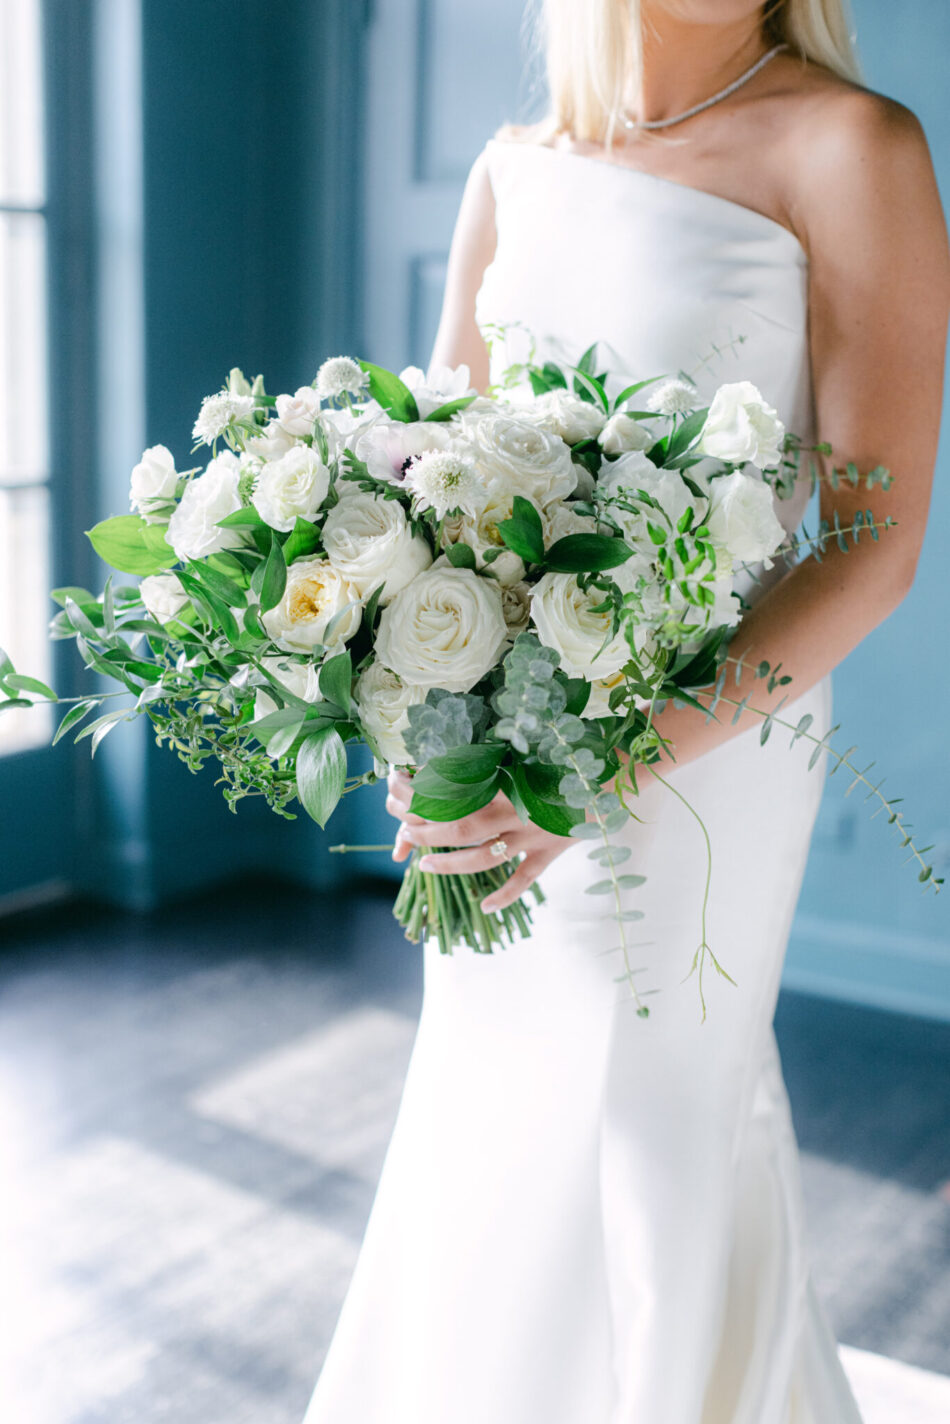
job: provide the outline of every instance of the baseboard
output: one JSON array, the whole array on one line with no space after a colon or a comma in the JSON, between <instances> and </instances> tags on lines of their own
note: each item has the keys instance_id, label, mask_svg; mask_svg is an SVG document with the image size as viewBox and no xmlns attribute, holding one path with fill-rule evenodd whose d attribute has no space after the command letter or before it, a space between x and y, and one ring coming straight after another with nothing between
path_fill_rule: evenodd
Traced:
<instances>
[{"instance_id":1,"label":"baseboard","mask_svg":"<svg viewBox=\"0 0 950 1424\"><path fill-rule=\"evenodd\" d=\"M950 1021L950 942L856 923L850 924L804 915L794 922L782 981L783 987L791 990L897 1012Z\"/></svg>"}]
</instances>

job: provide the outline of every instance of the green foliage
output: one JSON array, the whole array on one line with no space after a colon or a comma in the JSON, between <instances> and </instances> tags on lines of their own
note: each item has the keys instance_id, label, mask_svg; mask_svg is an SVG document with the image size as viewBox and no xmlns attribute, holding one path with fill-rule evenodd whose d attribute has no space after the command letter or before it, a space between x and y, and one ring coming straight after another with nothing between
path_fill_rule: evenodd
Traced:
<instances>
[{"instance_id":1,"label":"green foliage","mask_svg":"<svg viewBox=\"0 0 950 1424\"><path fill-rule=\"evenodd\" d=\"M165 539L163 525L149 524L139 516L130 514L103 520L86 533L96 552L107 564L119 571L140 576L155 574L173 566L178 558Z\"/></svg>"},{"instance_id":2,"label":"green foliage","mask_svg":"<svg viewBox=\"0 0 950 1424\"><path fill-rule=\"evenodd\" d=\"M406 422L419 421L419 412L415 398L407 386L394 374L386 369L366 361L360 360L358 365L368 374L370 394L395 420Z\"/></svg>"}]
</instances>

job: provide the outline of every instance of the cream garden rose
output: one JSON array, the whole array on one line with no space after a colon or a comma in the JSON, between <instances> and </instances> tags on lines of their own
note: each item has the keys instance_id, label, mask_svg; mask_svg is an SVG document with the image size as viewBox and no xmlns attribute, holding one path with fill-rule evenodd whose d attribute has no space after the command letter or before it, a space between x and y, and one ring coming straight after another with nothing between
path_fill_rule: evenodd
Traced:
<instances>
[{"instance_id":1,"label":"cream garden rose","mask_svg":"<svg viewBox=\"0 0 950 1424\"><path fill-rule=\"evenodd\" d=\"M307 652L320 645L335 647L345 642L354 635L360 624L362 609L356 590L324 557L295 560L288 570L285 590L279 604L261 615L266 632L279 646L287 650ZM328 625L340 615L328 637Z\"/></svg>"},{"instance_id":2,"label":"cream garden rose","mask_svg":"<svg viewBox=\"0 0 950 1424\"><path fill-rule=\"evenodd\" d=\"M576 575L548 572L531 588L531 616L541 641L558 652L562 667L571 677L583 677L591 680L609 677L619 671L630 655L626 640L619 633L603 644L610 633L611 621L609 612L596 612L594 606L603 602L603 593L595 589L581 590Z\"/></svg>"},{"instance_id":3,"label":"cream garden rose","mask_svg":"<svg viewBox=\"0 0 950 1424\"><path fill-rule=\"evenodd\" d=\"M533 400L527 410L531 418L550 428L567 443L572 445L599 436L605 425L606 418L602 408L566 390L557 389L549 391Z\"/></svg>"},{"instance_id":4,"label":"cream garden rose","mask_svg":"<svg viewBox=\"0 0 950 1424\"><path fill-rule=\"evenodd\" d=\"M463 436L481 477L491 493L499 495L521 494L542 506L556 499L565 499L577 486L577 474L569 448L558 435L532 420L500 412L479 415L462 421Z\"/></svg>"},{"instance_id":5,"label":"cream garden rose","mask_svg":"<svg viewBox=\"0 0 950 1424\"><path fill-rule=\"evenodd\" d=\"M751 463L762 469L774 468L779 464L785 431L776 411L766 402L757 388L749 381L722 385L717 391L710 406L697 447L701 454L729 463Z\"/></svg>"},{"instance_id":6,"label":"cream garden rose","mask_svg":"<svg viewBox=\"0 0 950 1424\"><path fill-rule=\"evenodd\" d=\"M616 412L604 425L599 436L600 447L606 454L617 455L631 451L646 451L654 444L656 438L650 430L625 412Z\"/></svg>"},{"instance_id":7,"label":"cream garden rose","mask_svg":"<svg viewBox=\"0 0 950 1424\"><path fill-rule=\"evenodd\" d=\"M508 635L498 585L468 569L456 568L440 560L405 587L382 612L376 636L376 656L407 683L422 688L440 687L452 692L467 692L493 667Z\"/></svg>"},{"instance_id":8,"label":"cream garden rose","mask_svg":"<svg viewBox=\"0 0 950 1424\"><path fill-rule=\"evenodd\" d=\"M427 540L414 534L401 503L356 490L329 511L323 527L324 548L329 562L353 587L362 600L368 598L377 587L383 585L380 603L385 605L414 578L432 563L432 554Z\"/></svg>"},{"instance_id":9,"label":"cream garden rose","mask_svg":"<svg viewBox=\"0 0 950 1424\"><path fill-rule=\"evenodd\" d=\"M239 491L239 481L242 470L240 462L232 452L226 450L211 461L204 472L188 482L177 507L171 514L166 535L167 541L181 560L200 559L224 549L240 547L244 541L240 530L218 527L218 521L242 507Z\"/></svg>"},{"instance_id":10,"label":"cream garden rose","mask_svg":"<svg viewBox=\"0 0 950 1424\"><path fill-rule=\"evenodd\" d=\"M260 515L272 528L285 532L292 530L298 516L313 521L329 490L330 473L315 450L305 445L296 445L280 458L264 465L257 479L252 496L252 502Z\"/></svg>"},{"instance_id":11,"label":"cream garden rose","mask_svg":"<svg viewBox=\"0 0 950 1424\"><path fill-rule=\"evenodd\" d=\"M516 583L523 578L525 571L524 562L519 556L505 546L498 528L499 523L510 518L512 514L513 495L491 494L474 516L465 516L458 519L454 529L454 542L466 543L474 551L477 567L485 567L485 553L490 550L499 550L498 555L489 564L493 576L504 586Z\"/></svg>"},{"instance_id":12,"label":"cream garden rose","mask_svg":"<svg viewBox=\"0 0 950 1424\"><path fill-rule=\"evenodd\" d=\"M734 564L767 561L778 550L785 536L785 531L775 513L773 492L769 484L760 478L738 471L710 480L710 502L706 522L709 528L711 541L717 549L725 551Z\"/></svg>"},{"instance_id":13,"label":"cream garden rose","mask_svg":"<svg viewBox=\"0 0 950 1424\"><path fill-rule=\"evenodd\" d=\"M380 661L374 660L358 679L356 693L362 724L379 759L392 765L403 766L411 763L402 735L409 726L408 707L425 701L427 689L404 682Z\"/></svg>"}]
</instances>

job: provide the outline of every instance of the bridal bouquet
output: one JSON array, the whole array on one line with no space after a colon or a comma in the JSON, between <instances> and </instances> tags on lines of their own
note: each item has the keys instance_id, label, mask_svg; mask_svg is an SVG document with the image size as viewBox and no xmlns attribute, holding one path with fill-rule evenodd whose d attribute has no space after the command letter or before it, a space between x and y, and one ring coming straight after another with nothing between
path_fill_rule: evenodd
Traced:
<instances>
[{"instance_id":1,"label":"bridal bouquet","mask_svg":"<svg viewBox=\"0 0 950 1424\"><path fill-rule=\"evenodd\" d=\"M735 572L800 548L776 518L773 492L790 490L803 451L751 383L724 384L706 407L685 378L624 383L596 370L593 347L573 367L528 365L487 398L468 388L467 369L393 372L342 356L323 362L313 383L274 398L235 368L223 389L203 400L194 427L195 449L209 449L198 467L180 471L162 444L147 449L131 475L131 512L99 523L88 536L109 566L136 579L94 594L78 587L57 589L53 636L74 639L88 667L121 685L76 699L58 726L97 746L118 722L142 715L193 770L216 759L228 803L256 793L285 816L296 800L323 827L343 794L396 766L413 767L413 811L431 820L456 821L505 792L525 821L591 843L592 893L611 897L628 982L643 1014L629 961L625 924L640 913L621 902L641 878L621 868L630 851L610 840L631 813L637 767L652 767L666 750L654 724L656 709L671 698L708 710L721 690L728 639L743 613ZM461 942L488 952L530 928L527 902L487 915L479 902L508 877L505 863L478 875L442 877L423 872L412 858L395 909L410 938L433 932L445 952ZM0 684L11 707L56 694L0 657ZM346 745L361 739L373 750L374 771L348 775ZM869 511L848 530L822 528L812 546L879 528ZM762 663L755 673L775 686L789 680ZM804 720L791 731L823 748Z\"/></svg>"}]
</instances>

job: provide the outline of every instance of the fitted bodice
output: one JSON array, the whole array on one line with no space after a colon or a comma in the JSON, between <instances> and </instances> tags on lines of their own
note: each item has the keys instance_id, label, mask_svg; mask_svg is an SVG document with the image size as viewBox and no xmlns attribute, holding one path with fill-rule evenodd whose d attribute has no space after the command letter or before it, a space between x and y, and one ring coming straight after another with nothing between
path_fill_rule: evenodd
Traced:
<instances>
[{"instance_id":1,"label":"fitted bodice","mask_svg":"<svg viewBox=\"0 0 950 1424\"><path fill-rule=\"evenodd\" d=\"M707 399L725 381L751 380L777 410L788 428L807 440L814 437L814 418L807 334L807 256L795 235L776 221L736 202L607 160L531 143L490 140L485 148L494 196L497 246L476 297L476 317L482 330L502 324L509 328L506 339L491 341L491 380L496 381L507 363L527 357L529 337L534 339L537 358L575 360L595 340L600 364L634 380L686 372ZM810 491L804 478L792 498L776 501L776 512L788 530L799 525Z\"/></svg>"}]
</instances>

